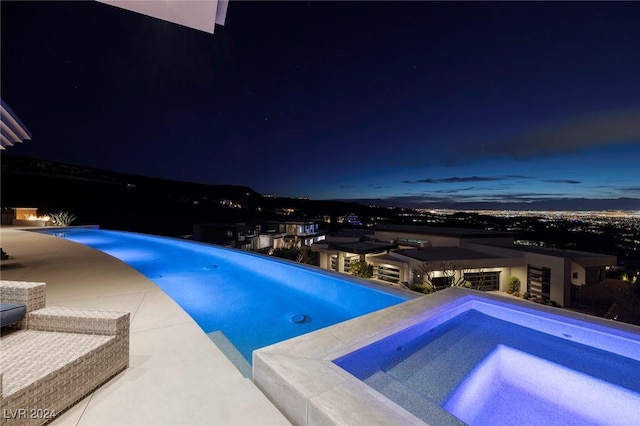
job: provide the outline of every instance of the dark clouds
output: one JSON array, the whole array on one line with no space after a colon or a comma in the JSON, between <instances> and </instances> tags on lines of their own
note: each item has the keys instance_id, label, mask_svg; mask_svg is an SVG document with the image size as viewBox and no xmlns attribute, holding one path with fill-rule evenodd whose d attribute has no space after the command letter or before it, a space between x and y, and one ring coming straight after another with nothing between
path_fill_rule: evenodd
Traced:
<instances>
[{"instance_id":1,"label":"dark clouds","mask_svg":"<svg viewBox=\"0 0 640 426\"><path fill-rule=\"evenodd\" d=\"M557 183L576 184L580 184L581 182L582 181L567 179L552 179L548 180L545 180L545 182L552 183Z\"/></svg>"},{"instance_id":2,"label":"dark clouds","mask_svg":"<svg viewBox=\"0 0 640 426\"><path fill-rule=\"evenodd\" d=\"M429 184L448 183L457 183L494 181L507 179L504 177L487 177L472 176L468 177L453 177L437 179L428 178L424 179L416 180L409 180L401 181L404 183L410 184L425 183Z\"/></svg>"},{"instance_id":3,"label":"dark clouds","mask_svg":"<svg viewBox=\"0 0 640 426\"><path fill-rule=\"evenodd\" d=\"M459 183L482 182L508 181L512 181L515 179L532 179L532 176L514 175L505 175L503 176L456 176L444 178L429 178L414 180L403 180L402 183L409 184L444 184ZM567 182L570 183L579 183L577 182Z\"/></svg>"},{"instance_id":4,"label":"dark clouds","mask_svg":"<svg viewBox=\"0 0 640 426\"><path fill-rule=\"evenodd\" d=\"M640 143L640 108L634 109L611 112L609 111L572 120L568 120L534 128L524 133L505 140L493 142L489 141L478 145L471 145L467 148L476 156L503 156L520 159L557 154L566 154L575 153L598 146L617 145L623 143Z\"/></svg>"}]
</instances>

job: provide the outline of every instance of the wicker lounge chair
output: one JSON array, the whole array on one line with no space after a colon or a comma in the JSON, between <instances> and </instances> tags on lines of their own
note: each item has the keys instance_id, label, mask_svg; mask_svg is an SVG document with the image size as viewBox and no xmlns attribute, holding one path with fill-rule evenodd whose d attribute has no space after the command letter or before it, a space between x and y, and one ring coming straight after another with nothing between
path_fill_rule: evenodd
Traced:
<instances>
[{"instance_id":1,"label":"wicker lounge chair","mask_svg":"<svg viewBox=\"0 0 640 426\"><path fill-rule=\"evenodd\" d=\"M26 314L26 306L21 304L11 303L2 303L0 306L0 327L5 327L19 322L23 320Z\"/></svg>"},{"instance_id":2,"label":"wicker lounge chair","mask_svg":"<svg viewBox=\"0 0 640 426\"><path fill-rule=\"evenodd\" d=\"M38 425L46 423L129 366L129 313L98 311L53 307L45 307L46 283L0 281L0 302L17 304L26 306L26 314L23 320L10 327L2 327L0 359L0 403L1 409L0 424L23 425ZM6 331L11 327L16 329Z\"/></svg>"}]
</instances>

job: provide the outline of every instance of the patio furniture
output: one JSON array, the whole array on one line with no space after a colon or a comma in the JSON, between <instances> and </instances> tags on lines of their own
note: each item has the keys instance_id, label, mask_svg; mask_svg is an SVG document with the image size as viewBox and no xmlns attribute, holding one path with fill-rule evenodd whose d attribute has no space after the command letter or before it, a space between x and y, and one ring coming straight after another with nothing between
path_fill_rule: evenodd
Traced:
<instances>
[{"instance_id":1,"label":"patio furniture","mask_svg":"<svg viewBox=\"0 0 640 426\"><path fill-rule=\"evenodd\" d=\"M48 422L129 366L129 313L88 310L45 306L46 283L0 281L0 303L25 305L26 314L23 320L2 329L0 359L0 405L2 409L0 425L40 425Z\"/></svg>"},{"instance_id":2,"label":"patio furniture","mask_svg":"<svg viewBox=\"0 0 640 426\"><path fill-rule=\"evenodd\" d=\"M0 304L0 327L4 327L19 322L23 320L26 313L26 306L21 304L9 303Z\"/></svg>"}]
</instances>

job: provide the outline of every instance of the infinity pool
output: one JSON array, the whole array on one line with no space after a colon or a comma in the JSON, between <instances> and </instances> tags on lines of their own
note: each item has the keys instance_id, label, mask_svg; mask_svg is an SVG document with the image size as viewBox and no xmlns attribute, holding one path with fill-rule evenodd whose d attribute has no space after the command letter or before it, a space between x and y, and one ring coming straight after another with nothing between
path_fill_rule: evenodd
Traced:
<instances>
[{"instance_id":1,"label":"infinity pool","mask_svg":"<svg viewBox=\"0 0 640 426\"><path fill-rule=\"evenodd\" d=\"M247 361L251 362L253 350L406 301L411 297L408 293L321 271L314 268L260 255L189 241L124 232L84 228L65 230L49 230L44 233L86 245L115 257L130 265L155 283L187 312L206 333L221 332L240 352Z\"/></svg>"}]
</instances>

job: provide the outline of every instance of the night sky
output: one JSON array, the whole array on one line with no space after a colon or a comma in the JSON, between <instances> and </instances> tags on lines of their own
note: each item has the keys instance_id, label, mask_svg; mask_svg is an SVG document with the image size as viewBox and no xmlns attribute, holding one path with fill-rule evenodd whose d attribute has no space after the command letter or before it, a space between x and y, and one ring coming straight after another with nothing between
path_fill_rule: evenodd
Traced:
<instances>
[{"instance_id":1,"label":"night sky","mask_svg":"<svg viewBox=\"0 0 640 426\"><path fill-rule=\"evenodd\" d=\"M542 200L561 200L557 205L571 210L575 199L630 199L628 205L638 205L640 193L640 2L250 2L230 1L225 24L212 35L95 2L1 2L1 95L34 135L31 141L9 148L5 153L142 175L211 184L244 184L261 193L317 199L380 199L379 203L425 208L467 206L494 208L520 201L524 210Z\"/></svg>"}]
</instances>

